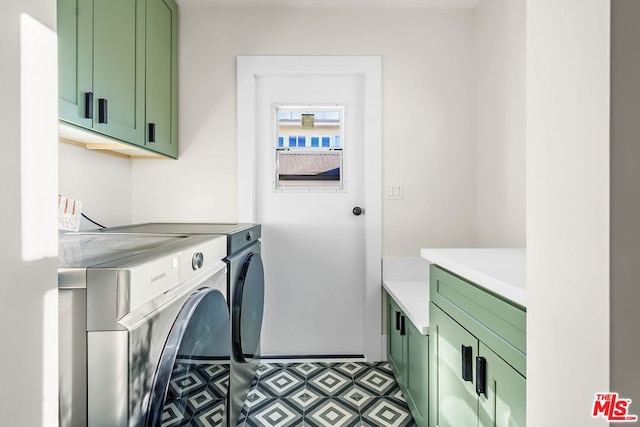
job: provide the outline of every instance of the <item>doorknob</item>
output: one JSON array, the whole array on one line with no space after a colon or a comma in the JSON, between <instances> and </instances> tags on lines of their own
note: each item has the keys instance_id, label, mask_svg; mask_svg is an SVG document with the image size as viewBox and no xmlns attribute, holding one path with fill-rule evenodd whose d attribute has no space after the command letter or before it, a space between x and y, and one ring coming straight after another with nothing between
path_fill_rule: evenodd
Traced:
<instances>
[{"instance_id":1,"label":"doorknob","mask_svg":"<svg viewBox=\"0 0 640 427\"><path fill-rule=\"evenodd\" d=\"M364 213L364 210L360 207L354 207L352 211L353 215L358 216Z\"/></svg>"}]
</instances>

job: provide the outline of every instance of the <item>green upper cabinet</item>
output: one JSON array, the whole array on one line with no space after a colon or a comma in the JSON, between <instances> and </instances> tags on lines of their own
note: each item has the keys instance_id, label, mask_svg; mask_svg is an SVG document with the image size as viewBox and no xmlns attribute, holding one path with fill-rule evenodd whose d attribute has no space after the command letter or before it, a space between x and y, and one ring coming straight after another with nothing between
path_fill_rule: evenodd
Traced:
<instances>
[{"instance_id":1,"label":"green upper cabinet","mask_svg":"<svg viewBox=\"0 0 640 427\"><path fill-rule=\"evenodd\" d=\"M59 80L59 116L62 121L123 142L136 145L173 158L177 157L177 7L173 0L58 0Z\"/></svg>"},{"instance_id":2,"label":"green upper cabinet","mask_svg":"<svg viewBox=\"0 0 640 427\"><path fill-rule=\"evenodd\" d=\"M150 149L177 158L177 98L178 94L177 83L177 7L173 0L147 0L146 11L147 15L146 34L146 127L145 146Z\"/></svg>"},{"instance_id":3,"label":"green upper cabinet","mask_svg":"<svg viewBox=\"0 0 640 427\"><path fill-rule=\"evenodd\" d=\"M94 57L93 61L94 91L94 115L93 126L96 131L133 144L142 145L144 137L144 72L145 60L144 28L145 24L144 13L144 0L93 0L94 8Z\"/></svg>"},{"instance_id":4,"label":"green upper cabinet","mask_svg":"<svg viewBox=\"0 0 640 427\"><path fill-rule=\"evenodd\" d=\"M93 92L93 2L85 0L57 0L57 22L59 69L59 119L87 128L91 128L93 123L89 110L94 106L90 103L86 104Z\"/></svg>"}]
</instances>

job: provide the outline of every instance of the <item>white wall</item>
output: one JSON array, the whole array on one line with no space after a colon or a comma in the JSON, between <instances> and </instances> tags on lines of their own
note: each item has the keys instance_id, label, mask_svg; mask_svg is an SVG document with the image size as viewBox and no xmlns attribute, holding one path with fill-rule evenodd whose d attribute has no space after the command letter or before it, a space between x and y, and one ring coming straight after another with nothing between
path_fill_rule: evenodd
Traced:
<instances>
[{"instance_id":1,"label":"white wall","mask_svg":"<svg viewBox=\"0 0 640 427\"><path fill-rule=\"evenodd\" d=\"M20 207L24 195L21 190L25 182L21 179L22 146L21 119L28 119L30 111L21 116L21 61L20 14L25 12L51 29L55 29L55 3L48 0L3 1L0 17L0 55L2 62L0 69L0 111L3 146L0 173L2 185L2 210L0 214L2 229L2 244L0 248L0 337L2 341L0 356L0 375L3 385L0 389L0 410L3 426L57 426L57 336L51 335L57 333L57 306L55 297L57 288L57 259L51 254L46 258L26 261L23 252L23 226L33 220L36 224L47 219L40 216L55 215L56 191L48 191L42 199L51 202L51 206L39 212L33 212L30 221ZM50 94L42 93L42 102L52 105L47 117L32 117L34 126L48 127L52 123L52 132L38 141L30 141L36 146L40 144L56 144L55 127L57 89L53 87ZM29 174L29 178L37 178L42 185L55 190L57 157L43 151L44 158L38 159L45 167ZM50 233L55 248L55 223L51 222L52 227L42 236L44 246ZM55 85L55 62L52 70L38 69L47 74L43 79L51 78L51 86ZM51 33L51 43L55 42L55 35Z\"/></svg>"},{"instance_id":2,"label":"white wall","mask_svg":"<svg viewBox=\"0 0 640 427\"><path fill-rule=\"evenodd\" d=\"M602 418L592 419L591 412L595 393L609 390L609 80L610 3L602 0L536 0L527 2L527 317L527 426L571 426L608 425Z\"/></svg>"},{"instance_id":3,"label":"white wall","mask_svg":"<svg viewBox=\"0 0 640 427\"><path fill-rule=\"evenodd\" d=\"M383 182L404 185L403 200L383 200L383 253L388 256L415 256L423 246L471 246L475 240L475 186L473 10L442 11L423 9L416 10L303 8L269 9L220 8L187 5L180 8L180 157L178 161L133 161L133 221L171 220L233 221L237 218L236 177L236 55L381 55L383 59Z\"/></svg>"},{"instance_id":4,"label":"white wall","mask_svg":"<svg viewBox=\"0 0 640 427\"><path fill-rule=\"evenodd\" d=\"M63 143L59 143L59 190L60 194L82 202L82 212L93 220L104 226L114 226L132 223L132 164L131 160L110 155Z\"/></svg>"},{"instance_id":5,"label":"white wall","mask_svg":"<svg viewBox=\"0 0 640 427\"><path fill-rule=\"evenodd\" d=\"M484 247L524 247L526 230L526 154L525 114L526 82L526 0L481 0L476 8L475 23L476 27L475 34L476 124L475 135L477 156L476 169L476 245Z\"/></svg>"}]
</instances>

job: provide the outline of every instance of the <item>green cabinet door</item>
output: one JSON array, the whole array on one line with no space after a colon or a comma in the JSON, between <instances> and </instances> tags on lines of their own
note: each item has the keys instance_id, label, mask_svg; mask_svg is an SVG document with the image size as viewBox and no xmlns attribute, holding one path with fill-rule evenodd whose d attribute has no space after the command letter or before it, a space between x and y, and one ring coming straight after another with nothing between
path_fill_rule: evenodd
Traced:
<instances>
[{"instance_id":1,"label":"green cabinet door","mask_svg":"<svg viewBox=\"0 0 640 427\"><path fill-rule=\"evenodd\" d=\"M400 329L400 324L402 320L403 314L399 307L391 297L387 295L387 300L388 320L387 325L388 347L388 360L398 383L402 389L405 385L406 369L404 361L405 345L405 341Z\"/></svg>"},{"instance_id":2,"label":"green cabinet door","mask_svg":"<svg viewBox=\"0 0 640 427\"><path fill-rule=\"evenodd\" d=\"M92 62L93 34L93 0L57 0L58 65L59 79L59 116L61 120L87 128L92 128L91 110L87 110L85 102L93 91L93 66ZM93 107L90 103L88 107Z\"/></svg>"},{"instance_id":3,"label":"green cabinet door","mask_svg":"<svg viewBox=\"0 0 640 427\"><path fill-rule=\"evenodd\" d=\"M479 427L522 427L526 425L526 379L495 353L481 342L479 356L485 358L486 371L485 375L486 383L486 393L479 395Z\"/></svg>"},{"instance_id":4,"label":"green cabinet door","mask_svg":"<svg viewBox=\"0 0 640 427\"><path fill-rule=\"evenodd\" d=\"M145 147L167 155L176 158L178 153L177 146L178 137L177 132L177 17L178 9L173 0L147 0L146 11L147 16L146 27L146 107Z\"/></svg>"},{"instance_id":5,"label":"green cabinet door","mask_svg":"<svg viewBox=\"0 0 640 427\"><path fill-rule=\"evenodd\" d=\"M406 371L407 393L406 399L410 408L417 426L422 427L428 425L429 385L429 362L429 340L428 336L422 335L411 322L406 322L406 329L407 333L406 338L407 344L406 348L407 352L406 359L407 367Z\"/></svg>"},{"instance_id":6,"label":"green cabinet door","mask_svg":"<svg viewBox=\"0 0 640 427\"><path fill-rule=\"evenodd\" d=\"M144 140L145 50L144 36L145 18L145 0L93 0L94 10L93 76L94 82L94 130L112 137L142 146Z\"/></svg>"},{"instance_id":7,"label":"green cabinet door","mask_svg":"<svg viewBox=\"0 0 640 427\"><path fill-rule=\"evenodd\" d=\"M475 357L478 353L478 339L471 334L436 306L430 302L430 370L429 374L430 384L430 407L429 412L430 426L449 427L459 427L476 426L478 422L478 398L475 388L473 375L474 371ZM463 372L463 366L467 365L463 361L462 346L468 348L470 352L465 359L471 363L471 372L467 371L465 380Z\"/></svg>"}]
</instances>

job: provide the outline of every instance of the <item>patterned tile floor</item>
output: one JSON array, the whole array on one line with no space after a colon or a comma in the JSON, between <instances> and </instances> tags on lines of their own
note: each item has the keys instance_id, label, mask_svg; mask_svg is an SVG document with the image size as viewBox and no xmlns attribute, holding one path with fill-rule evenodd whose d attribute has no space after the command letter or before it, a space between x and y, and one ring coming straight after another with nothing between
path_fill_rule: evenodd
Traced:
<instances>
[{"instance_id":1,"label":"patterned tile floor","mask_svg":"<svg viewBox=\"0 0 640 427\"><path fill-rule=\"evenodd\" d=\"M313 427L337 426L354 427L393 427L416 426L389 366L386 362L371 363L349 362L347 363L267 363L261 364L237 425L239 427L288 427L292 426Z\"/></svg>"},{"instance_id":2,"label":"patterned tile floor","mask_svg":"<svg viewBox=\"0 0 640 427\"><path fill-rule=\"evenodd\" d=\"M221 426L224 414L229 378L229 363L209 363L177 360L173 367L172 374L168 389L163 412L161 427L196 426Z\"/></svg>"}]
</instances>

